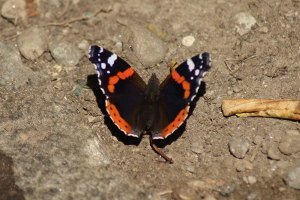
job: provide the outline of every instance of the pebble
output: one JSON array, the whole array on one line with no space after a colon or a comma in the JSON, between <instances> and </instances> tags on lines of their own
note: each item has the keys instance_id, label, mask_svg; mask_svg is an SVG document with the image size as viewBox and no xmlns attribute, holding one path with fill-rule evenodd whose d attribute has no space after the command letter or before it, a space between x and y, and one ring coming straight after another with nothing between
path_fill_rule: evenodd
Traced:
<instances>
[{"instance_id":1,"label":"pebble","mask_svg":"<svg viewBox=\"0 0 300 200\"><path fill-rule=\"evenodd\" d=\"M164 43L161 39L145 28L137 26L133 26L131 29L132 33L133 41L132 47L135 54L145 66L152 66L163 60L167 52L166 47Z\"/></svg>"},{"instance_id":2,"label":"pebble","mask_svg":"<svg viewBox=\"0 0 300 200\"><path fill-rule=\"evenodd\" d=\"M185 36L182 40L181 42L183 43L181 44L185 46L188 47L192 46L195 40L195 37L190 35L189 36Z\"/></svg>"},{"instance_id":3,"label":"pebble","mask_svg":"<svg viewBox=\"0 0 300 200\"><path fill-rule=\"evenodd\" d=\"M290 155L294 153L300 152L300 135L290 135L283 138L282 139L279 145L279 151L286 155Z\"/></svg>"},{"instance_id":4,"label":"pebble","mask_svg":"<svg viewBox=\"0 0 300 200\"><path fill-rule=\"evenodd\" d=\"M204 149L202 145L200 144L202 143L197 142L193 142L191 145L191 151L197 154L199 154L203 153Z\"/></svg>"},{"instance_id":5,"label":"pebble","mask_svg":"<svg viewBox=\"0 0 300 200\"><path fill-rule=\"evenodd\" d=\"M0 69L0 85L5 86L7 90L8 89L18 88L21 86L25 85L28 81L29 77L31 80L33 75L34 74L31 69L24 66L23 65L19 51L17 47L12 43L8 42L0 41L0 64L1 62Z\"/></svg>"},{"instance_id":6,"label":"pebble","mask_svg":"<svg viewBox=\"0 0 300 200\"><path fill-rule=\"evenodd\" d=\"M89 47L89 42L87 40L83 40L79 42L81 43L78 44L78 48L84 51L88 51L87 50Z\"/></svg>"},{"instance_id":7,"label":"pebble","mask_svg":"<svg viewBox=\"0 0 300 200\"><path fill-rule=\"evenodd\" d=\"M241 159L245 157L246 153L249 151L250 145L249 141L246 139L239 137L232 137L229 142L229 149L233 156L234 155L236 157Z\"/></svg>"},{"instance_id":8,"label":"pebble","mask_svg":"<svg viewBox=\"0 0 300 200\"><path fill-rule=\"evenodd\" d=\"M280 160L280 153L277 146L278 145L272 144L268 147L270 148L267 150L267 155L270 159L275 160Z\"/></svg>"},{"instance_id":9,"label":"pebble","mask_svg":"<svg viewBox=\"0 0 300 200\"><path fill-rule=\"evenodd\" d=\"M206 195L204 198L204 200L216 200L216 198L214 196L210 195Z\"/></svg>"},{"instance_id":10,"label":"pebble","mask_svg":"<svg viewBox=\"0 0 300 200\"><path fill-rule=\"evenodd\" d=\"M26 4L24 0L8 0L4 2L1 8L1 15L5 18L12 22L12 23L17 24L19 18L20 19L24 22L27 20Z\"/></svg>"},{"instance_id":11,"label":"pebble","mask_svg":"<svg viewBox=\"0 0 300 200\"><path fill-rule=\"evenodd\" d=\"M256 183L257 181L257 180L255 176L250 176L252 175L248 176L244 176L243 179L244 182L251 185Z\"/></svg>"},{"instance_id":12,"label":"pebble","mask_svg":"<svg viewBox=\"0 0 300 200\"><path fill-rule=\"evenodd\" d=\"M263 26L263 27L258 28L258 31L261 33L268 33L268 31L269 31L267 27Z\"/></svg>"},{"instance_id":13,"label":"pebble","mask_svg":"<svg viewBox=\"0 0 300 200\"><path fill-rule=\"evenodd\" d=\"M260 195L254 192L250 192L246 197L246 200L261 200L261 199Z\"/></svg>"},{"instance_id":14,"label":"pebble","mask_svg":"<svg viewBox=\"0 0 300 200\"><path fill-rule=\"evenodd\" d=\"M251 30L252 26L254 26L256 24L256 20L251 14L243 12L236 14L234 18L236 24L235 27L236 31L241 35L243 35L247 33Z\"/></svg>"},{"instance_id":15,"label":"pebble","mask_svg":"<svg viewBox=\"0 0 300 200\"><path fill-rule=\"evenodd\" d=\"M285 178L286 183L291 187L296 189L300 189L300 165L297 165L291 168L287 171L287 176Z\"/></svg>"},{"instance_id":16,"label":"pebble","mask_svg":"<svg viewBox=\"0 0 300 200\"><path fill-rule=\"evenodd\" d=\"M32 28L27 29L20 34L17 39L18 47L22 55L26 58L30 60L35 60L45 52L47 48L47 35L45 29L36 27L32 27Z\"/></svg>"},{"instance_id":17,"label":"pebble","mask_svg":"<svg viewBox=\"0 0 300 200\"><path fill-rule=\"evenodd\" d=\"M218 191L220 194L221 195L225 197L229 197L231 193L233 193L235 190L237 185L236 184L232 182L233 183L230 183L219 188Z\"/></svg>"},{"instance_id":18,"label":"pebble","mask_svg":"<svg viewBox=\"0 0 300 200\"><path fill-rule=\"evenodd\" d=\"M263 137L259 135L256 135L253 140L253 143L257 145L262 144L263 140Z\"/></svg>"},{"instance_id":19,"label":"pebble","mask_svg":"<svg viewBox=\"0 0 300 200\"><path fill-rule=\"evenodd\" d=\"M253 168L253 164L247 160L236 160L235 164L234 165L237 171L240 172L247 170L252 170Z\"/></svg>"},{"instance_id":20,"label":"pebble","mask_svg":"<svg viewBox=\"0 0 300 200\"><path fill-rule=\"evenodd\" d=\"M66 41L57 41L50 43L50 50L51 54L57 63L61 65L70 66L74 66L78 64L80 59L82 55L77 47L73 44Z\"/></svg>"}]
</instances>

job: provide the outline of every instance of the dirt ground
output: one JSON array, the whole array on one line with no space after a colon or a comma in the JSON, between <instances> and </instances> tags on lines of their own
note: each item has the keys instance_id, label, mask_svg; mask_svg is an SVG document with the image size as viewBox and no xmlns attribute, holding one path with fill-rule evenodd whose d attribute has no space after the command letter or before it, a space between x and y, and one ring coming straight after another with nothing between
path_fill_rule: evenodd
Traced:
<instances>
[{"instance_id":1,"label":"dirt ground","mask_svg":"<svg viewBox=\"0 0 300 200\"><path fill-rule=\"evenodd\" d=\"M167 64L173 60L180 62L205 51L212 55L212 68L206 75L200 97L185 125L173 135L158 144L166 154L174 160L174 164L168 164L151 149L147 135L140 140L124 136L111 122L105 114L103 100L93 65L88 60L88 48L82 51L80 62L74 66L66 66L58 65L48 50L33 61L22 57L22 63L40 76L35 83L31 81L16 89L8 89L0 85L1 130L0 162L2 170L0 186L3 199L8 199L12 196L16 199L75 199L110 199L102 195L107 192L96 187L103 179L86 178L83 184L80 179L91 170L96 178L98 173L116 179L121 179L128 183L112 193L122 194L144 191L127 198L136 199L256 199L286 199L293 200L300 199L300 191L289 186L285 180L288 168L300 163L300 151L286 156L277 150L282 138L289 132L299 133L300 129L299 122L269 118L250 118L224 117L221 111L222 100L239 98L300 99L300 2L296 0L273 0L269 1L257 0L224 0L198 1L194 0L104 1L99 0L47 1L40 0L36 5L37 15L28 18L27 22L20 21L15 24L2 17L0 21L0 39L15 43L18 33L33 26L39 26L47 29L49 36L49 44L53 39L65 40L77 45L84 40L88 41L89 45L96 44L115 52L130 63L144 79L148 80L153 72L158 73L161 82L168 73ZM135 46L135 40L126 39L135 26L150 32L162 41L166 51L162 59L150 66L143 66L143 62L130 47ZM250 142L249 150L243 159L236 158L229 152L228 143L233 137L242 137ZM236 17L238 13L249 13L257 22L244 34L238 34ZM182 38L191 34L196 40L190 48L181 44ZM44 184L48 181L42 177L52 177L55 170L59 171L60 176L44 189ZM268 155L269 146L275 147L277 157ZM88 141L95 141L98 146L85 150ZM246 169L237 170L237 164L246 162ZM83 195L92 195L94 190L99 193L92 198ZM111 199L123 199L116 194ZM121 49L116 46L119 41L122 45ZM0 0L0 7L6 1ZM41 159L47 157L48 163ZM67 179L68 183L60 184ZM86 187L75 187L82 184ZM105 186L111 182L103 182ZM149 30L149 25L155 29Z\"/></svg>"}]
</instances>

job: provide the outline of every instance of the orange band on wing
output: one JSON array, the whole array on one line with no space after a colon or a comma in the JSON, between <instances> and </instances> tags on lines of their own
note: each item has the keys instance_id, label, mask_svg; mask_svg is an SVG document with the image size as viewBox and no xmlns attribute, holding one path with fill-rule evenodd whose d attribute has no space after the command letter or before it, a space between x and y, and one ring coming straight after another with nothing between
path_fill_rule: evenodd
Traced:
<instances>
[{"instance_id":1,"label":"orange band on wing","mask_svg":"<svg viewBox=\"0 0 300 200\"><path fill-rule=\"evenodd\" d=\"M132 128L131 127L120 115L120 114L115 105L110 103L111 102L107 100L106 103L106 108L108 113L110 117L117 126L123 131L127 133L127 134L131 132Z\"/></svg>"},{"instance_id":2,"label":"orange band on wing","mask_svg":"<svg viewBox=\"0 0 300 200\"><path fill-rule=\"evenodd\" d=\"M190 95L190 89L191 87L189 82L185 80L185 77L184 76L180 76L180 74L175 70L173 71L172 71L171 75L174 80L179 84L181 84L183 89L184 89L184 98L187 99Z\"/></svg>"},{"instance_id":3,"label":"orange band on wing","mask_svg":"<svg viewBox=\"0 0 300 200\"><path fill-rule=\"evenodd\" d=\"M187 116L188 114L188 108L190 107L185 107L187 108L182 109L173 121L166 127L162 130L161 137L165 137L169 135L170 134L181 125Z\"/></svg>"},{"instance_id":4,"label":"orange band on wing","mask_svg":"<svg viewBox=\"0 0 300 200\"><path fill-rule=\"evenodd\" d=\"M131 68L126 69L124 72L118 72L117 75L110 77L108 81L108 87L107 85L108 90L110 93L114 93L115 87L115 86L118 82L120 79L124 80L129 77L133 75L134 74L134 70Z\"/></svg>"}]
</instances>

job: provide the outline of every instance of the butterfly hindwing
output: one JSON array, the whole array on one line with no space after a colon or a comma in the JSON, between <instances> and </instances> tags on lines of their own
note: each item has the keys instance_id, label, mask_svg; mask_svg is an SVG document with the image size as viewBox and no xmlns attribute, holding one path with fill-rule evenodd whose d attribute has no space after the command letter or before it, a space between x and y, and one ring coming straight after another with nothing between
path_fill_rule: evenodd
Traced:
<instances>
[{"instance_id":1,"label":"butterfly hindwing","mask_svg":"<svg viewBox=\"0 0 300 200\"><path fill-rule=\"evenodd\" d=\"M170 74L160 86L160 102L159 100L160 121L157 126L156 131L152 133L153 139L161 139L165 138L174 132L184 121L188 115L189 107L190 103L196 96L201 83L201 79L202 79L206 71L210 70L210 59L208 53L204 53L195 56L187 60L181 64L174 70Z\"/></svg>"},{"instance_id":2,"label":"butterfly hindwing","mask_svg":"<svg viewBox=\"0 0 300 200\"><path fill-rule=\"evenodd\" d=\"M90 46L89 59L94 65L98 73L98 79L100 87L103 93L106 97L106 109L110 117L117 126L122 131L127 135L139 137L141 133L135 130L135 124L139 109L138 107L141 103L143 99L143 92L146 85L144 81L141 78L128 63L121 58L109 51L101 47L97 46Z\"/></svg>"}]
</instances>

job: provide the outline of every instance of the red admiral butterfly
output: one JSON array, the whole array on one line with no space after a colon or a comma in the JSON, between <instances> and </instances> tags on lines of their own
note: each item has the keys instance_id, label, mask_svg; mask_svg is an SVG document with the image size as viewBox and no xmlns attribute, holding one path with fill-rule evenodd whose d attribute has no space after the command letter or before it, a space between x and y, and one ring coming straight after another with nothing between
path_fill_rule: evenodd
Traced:
<instances>
[{"instance_id":1,"label":"red admiral butterfly","mask_svg":"<svg viewBox=\"0 0 300 200\"><path fill-rule=\"evenodd\" d=\"M154 73L146 84L143 80L134 70L129 64L115 54L99 46L91 46L89 53L89 60L94 64L98 74L99 85L103 93L106 97L105 103L107 112L112 120L122 132L129 136L139 137L143 134L151 134L150 139L150 144L153 149L172 164L172 159L169 158L156 147L153 143L153 139L163 139L167 137L180 127L188 115L190 104L196 96L203 77L206 71L210 70L210 57L208 53L199 54L187 60L174 69L161 84Z\"/></svg>"}]
</instances>

